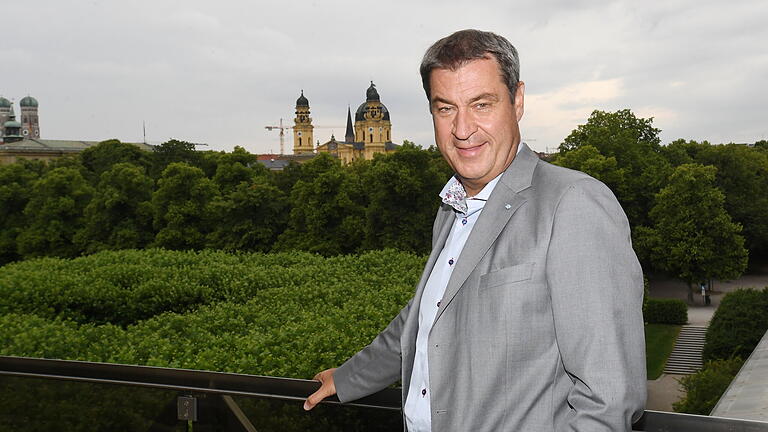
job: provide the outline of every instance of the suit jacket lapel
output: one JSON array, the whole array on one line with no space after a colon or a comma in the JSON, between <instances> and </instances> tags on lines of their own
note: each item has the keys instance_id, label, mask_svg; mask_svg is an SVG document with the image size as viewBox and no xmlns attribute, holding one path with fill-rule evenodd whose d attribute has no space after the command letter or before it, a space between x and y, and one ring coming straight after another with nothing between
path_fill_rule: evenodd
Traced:
<instances>
[{"instance_id":1,"label":"suit jacket lapel","mask_svg":"<svg viewBox=\"0 0 768 432\"><path fill-rule=\"evenodd\" d=\"M519 192L530 187L534 170L539 158L522 142L523 147L500 179L484 207L457 261L447 286L441 302L442 306L436 315L435 322L440 318L476 266L495 241L514 213L523 205L526 200Z\"/></svg>"}]
</instances>

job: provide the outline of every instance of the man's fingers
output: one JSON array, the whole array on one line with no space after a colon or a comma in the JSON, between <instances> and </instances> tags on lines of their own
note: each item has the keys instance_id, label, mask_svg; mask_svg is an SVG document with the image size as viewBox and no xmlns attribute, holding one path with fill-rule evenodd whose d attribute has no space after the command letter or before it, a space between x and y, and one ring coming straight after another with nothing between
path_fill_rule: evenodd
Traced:
<instances>
[{"instance_id":1,"label":"man's fingers","mask_svg":"<svg viewBox=\"0 0 768 432\"><path fill-rule=\"evenodd\" d=\"M333 374L335 367L321 372L315 375L313 379L321 382L321 385L319 389L307 398L304 404L304 409L309 410L313 409L320 402L327 397L336 394L334 379L333 381Z\"/></svg>"},{"instance_id":2,"label":"man's fingers","mask_svg":"<svg viewBox=\"0 0 768 432\"><path fill-rule=\"evenodd\" d=\"M325 398L331 395L328 387L322 385L317 391L308 397L304 404L304 410L310 410L312 409Z\"/></svg>"}]
</instances>

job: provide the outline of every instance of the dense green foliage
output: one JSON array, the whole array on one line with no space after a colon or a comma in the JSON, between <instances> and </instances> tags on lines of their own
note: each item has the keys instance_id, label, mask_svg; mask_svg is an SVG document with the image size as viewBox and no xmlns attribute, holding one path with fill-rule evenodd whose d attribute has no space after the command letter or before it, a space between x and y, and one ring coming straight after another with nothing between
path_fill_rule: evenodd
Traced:
<instances>
[{"instance_id":1,"label":"dense green foliage","mask_svg":"<svg viewBox=\"0 0 768 432\"><path fill-rule=\"evenodd\" d=\"M308 378L321 369L336 366L375 337L408 301L424 264L424 257L390 250L327 258L303 252L272 254L230 254L212 251L192 252L157 250L139 251L104 252L72 260L45 258L0 267L0 354L9 355L85 360L213 370Z\"/></svg>"},{"instance_id":2,"label":"dense green foliage","mask_svg":"<svg viewBox=\"0 0 768 432\"><path fill-rule=\"evenodd\" d=\"M84 210L84 225L74 237L75 243L84 251L88 253L104 250L123 248L141 248L152 242L152 207L151 196L154 183L144 172L143 168L129 163L116 163L108 170L102 172L93 197Z\"/></svg>"},{"instance_id":3,"label":"dense green foliage","mask_svg":"<svg viewBox=\"0 0 768 432\"><path fill-rule=\"evenodd\" d=\"M230 153L196 151L194 144L171 140L149 152L109 139L73 157L58 159L48 164L25 161L0 168L0 265L24 259L46 256L71 257L102 251L155 247L177 250L200 250L210 248L230 251L257 252L301 250L329 256L392 248L424 254L431 249L431 225L439 203L438 193L452 173L435 149L423 150L407 141L396 152L346 166L325 153L301 165L292 162L283 172L270 172L251 154L238 146Z\"/></svg>"},{"instance_id":4,"label":"dense green foliage","mask_svg":"<svg viewBox=\"0 0 768 432\"><path fill-rule=\"evenodd\" d=\"M714 184L716 168L697 164L685 164L677 167L671 176L668 185L657 194L656 205L651 209L650 217L654 224L653 228L642 227L636 235L647 248L651 260L656 266L687 282L690 288L695 283L713 278L724 280L734 279L742 274L747 265L747 250L743 247L744 239L740 234L741 226L733 222L724 208L724 195Z\"/></svg>"},{"instance_id":5,"label":"dense green foliage","mask_svg":"<svg viewBox=\"0 0 768 432\"><path fill-rule=\"evenodd\" d=\"M423 254L429 252L431 227L439 200L437 194L452 172L435 148L424 150L407 141L395 152L343 166L338 160L324 153L302 164L291 162L283 171L269 172L256 157L238 146L231 152L196 151L194 144L172 139L149 153L111 139L91 148L74 157L59 159L48 164L24 161L0 169L0 264L42 256L73 257L100 251L155 247L179 250L219 249L228 251L259 252L302 250L329 256L391 248ZM584 171L609 185L624 208L631 224L635 249L646 270L664 271L694 284L699 278L734 278L743 271L747 256L768 253L768 196L768 152L760 141L753 147L678 140L663 147L652 119L639 118L627 109L614 112L596 111L563 140L559 153L547 157L555 164Z\"/></svg>"},{"instance_id":6,"label":"dense green foliage","mask_svg":"<svg viewBox=\"0 0 768 432\"><path fill-rule=\"evenodd\" d=\"M84 211L93 193L93 189L78 169L71 167L59 167L47 172L33 185L30 197L24 209L24 215L27 225L17 238L17 246L20 254L27 257L50 255L69 257L77 256L79 251L74 242L75 234L84 221Z\"/></svg>"},{"instance_id":7,"label":"dense green foliage","mask_svg":"<svg viewBox=\"0 0 768 432\"><path fill-rule=\"evenodd\" d=\"M584 168L599 176L616 194L632 225L637 226L647 223L648 213L653 203L654 195L664 184L670 172L669 162L662 156L659 136L660 130L652 126L652 119L637 118L629 109L612 112L594 111L585 124L578 126L563 142L560 147L560 154L564 159L557 158L555 162L574 169ZM574 157L568 155L572 152L581 149L583 154L585 147L592 147L594 151Z\"/></svg>"},{"instance_id":8,"label":"dense green foliage","mask_svg":"<svg viewBox=\"0 0 768 432\"><path fill-rule=\"evenodd\" d=\"M673 403L673 409L677 412L692 414L709 415L741 367L743 362L740 358L736 358L716 360L708 362L704 365L703 369L695 374L686 376L679 380L681 385L686 392L686 396L678 402Z\"/></svg>"},{"instance_id":9,"label":"dense green foliage","mask_svg":"<svg viewBox=\"0 0 768 432\"><path fill-rule=\"evenodd\" d=\"M696 374L682 378L680 382L686 393L685 397L673 405L674 411L695 414L709 415L716 404L744 363L744 359L748 358L768 329L768 286L762 290L741 289L725 294L711 321L706 334L706 341L702 355L705 362L704 368Z\"/></svg>"},{"instance_id":10,"label":"dense green foliage","mask_svg":"<svg viewBox=\"0 0 768 432\"><path fill-rule=\"evenodd\" d=\"M671 353L680 330L680 325L654 324L646 324L645 329L646 357L646 362L647 376L649 380L656 380L661 374L665 366L667 359Z\"/></svg>"},{"instance_id":11,"label":"dense green foliage","mask_svg":"<svg viewBox=\"0 0 768 432\"><path fill-rule=\"evenodd\" d=\"M751 256L768 253L768 220L762 216L768 212L768 154L762 141L752 147L741 145L712 145L707 142L677 140L666 146L660 145L659 130L652 126L652 119L637 118L629 109L614 112L594 111L586 123L577 127L561 144L559 153L554 156L553 163L585 172L603 181L613 190L628 216L633 232L633 245L645 269L666 272L691 284L710 278L729 279L737 277L743 272L747 263L747 250Z\"/></svg>"},{"instance_id":12,"label":"dense green foliage","mask_svg":"<svg viewBox=\"0 0 768 432\"><path fill-rule=\"evenodd\" d=\"M711 321L706 334L706 341L703 353L704 360L722 360L736 356L746 359L754 349L768 329L768 287L761 290L742 289L727 293L723 298Z\"/></svg>"},{"instance_id":13,"label":"dense green foliage","mask_svg":"<svg viewBox=\"0 0 768 432\"><path fill-rule=\"evenodd\" d=\"M687 305L683 300L676 299L648 298L646 304L644 311L644 319L646 323L657 324L673 324L682 325L688 323Z\"/></svg>"},{"instance_id":14,"label":"dense green foliage","mask_svg":"<svg viewBox=\"0 0 768 432\"><path fill-rule=\"evenodd\" d=\"M768 251L768 219L762 217L768 207L768 152L762 151L757 142L754 148L734 144L717 146L704 142L677 140L662 149L664 153L674 166L692 163L699 163L713 166L717 168L715 183L725 196L725 208L734 221L742 225L747 248L752 252L764 253Z\"/></svg>"}]
</instances>

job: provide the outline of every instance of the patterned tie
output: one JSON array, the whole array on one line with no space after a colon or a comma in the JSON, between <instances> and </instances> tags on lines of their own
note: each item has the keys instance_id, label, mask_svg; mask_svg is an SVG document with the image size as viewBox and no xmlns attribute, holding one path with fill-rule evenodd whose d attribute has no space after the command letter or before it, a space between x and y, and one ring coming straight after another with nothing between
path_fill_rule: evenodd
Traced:
<instances>
[{"instance_id":1,"label":"patterned tie","mask_svg":"<svg viewBox=\"0 0 768 432\"><path fill-rule=\"evenodd\" d=\"M466 214L468 209L466 201L466 192L462 184L454 177L450 181L448 188L441 196L443 202L453 207L458 212Z\"/></svg>"}]
</instances>

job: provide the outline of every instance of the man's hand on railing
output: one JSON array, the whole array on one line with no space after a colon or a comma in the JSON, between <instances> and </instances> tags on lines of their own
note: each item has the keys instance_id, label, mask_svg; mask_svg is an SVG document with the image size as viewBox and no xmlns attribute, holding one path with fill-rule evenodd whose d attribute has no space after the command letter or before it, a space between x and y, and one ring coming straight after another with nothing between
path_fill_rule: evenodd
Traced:
<instances>
[{"instance_id":1,"label":"man's hand on railing","mask_svg":"<svg viewBox=\"0 0 768 432\"><path fill-rule=\"evenodd\" d=\"M324 399L328 397L336 394L336 391L333 377L336 367L322 371L315 375L313 379L319 381L321 384L320 388L314 393L308 397L304 404L304 409L308 411L313 408Z\"/></svg>"}]
</instances>

